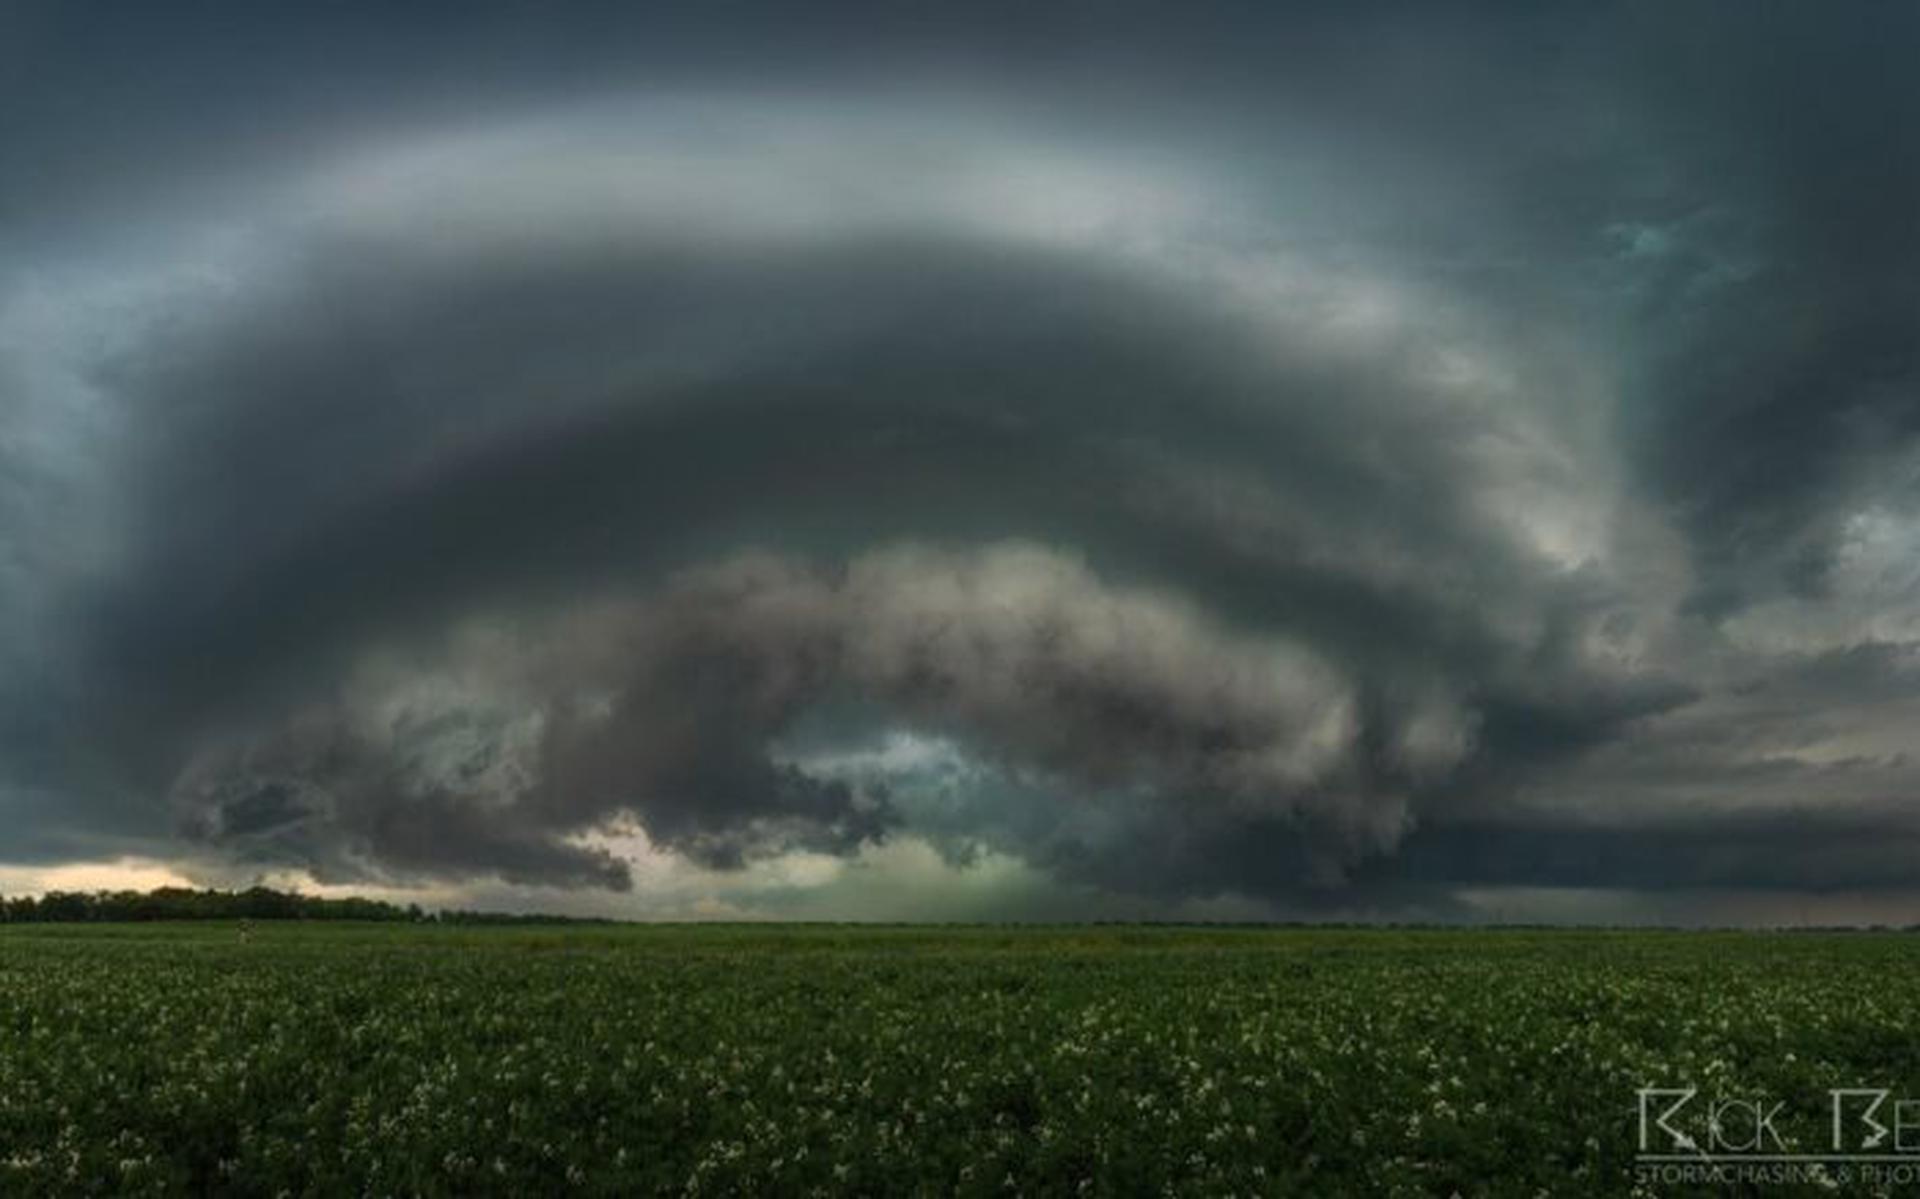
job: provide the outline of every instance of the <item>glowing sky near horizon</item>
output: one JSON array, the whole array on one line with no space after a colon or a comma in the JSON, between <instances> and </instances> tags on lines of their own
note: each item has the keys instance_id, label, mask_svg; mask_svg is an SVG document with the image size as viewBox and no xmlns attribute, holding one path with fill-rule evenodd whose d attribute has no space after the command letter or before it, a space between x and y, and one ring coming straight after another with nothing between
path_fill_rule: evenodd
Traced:
<instances>
[{"instance_id":1,"label":"glowing sky near horizon","mask_svg":"<svg viewBox=\"0 0 1920 1199\"><path fill-rule=\"evenodd\" d=\"M1920 492L1920 171L1910 12L1479 6L813 6L288 6L23 3L0 20L0 890L252 881L487 906L668 917L1663 919L1895 918L1920 899Z\"/></svg>"}]
</instances>

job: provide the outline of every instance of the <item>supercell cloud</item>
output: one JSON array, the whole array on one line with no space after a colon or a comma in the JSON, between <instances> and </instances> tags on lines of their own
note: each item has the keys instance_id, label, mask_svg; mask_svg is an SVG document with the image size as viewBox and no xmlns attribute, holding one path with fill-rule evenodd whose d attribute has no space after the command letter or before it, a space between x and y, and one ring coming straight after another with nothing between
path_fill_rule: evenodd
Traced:
<instances>
[{"instance_id":1,"label":"supercell cloud","mask_svg":"<svg viewBox=\"0 0 1920 1199\"><path fill-rule=\"evenodd\" d=\"M1910 12L1478 6L971 8L915 18L891 6L700 9L318 6L283 20L234 6L23 5L0 23L0 862L17 868L139 858L212 880L257 876L567 902L616 913L1522 916L1544 894L1554 914L1770 912L1807 899L1881 913L1920 891L1920 770L1908 753L1920 701L1919 95L1900 53L1920 31Z\"/></svg>"}]
</instances>

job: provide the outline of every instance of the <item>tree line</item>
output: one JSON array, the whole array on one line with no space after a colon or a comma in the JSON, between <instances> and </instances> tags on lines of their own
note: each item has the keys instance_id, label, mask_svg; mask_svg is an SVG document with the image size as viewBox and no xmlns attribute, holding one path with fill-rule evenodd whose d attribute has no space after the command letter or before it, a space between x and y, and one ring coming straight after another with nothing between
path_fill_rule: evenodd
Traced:
<instances>
[{"instance_id":1,"label":"tree line","mask_svg":"<svg viewBox=\"0 0 1920 1199\"><path fill-rule=\"evenodd\" d=\"M40 896L0 897L0 922L21 923L138 922L212 920L288 920L487 924L582 922L566 917L451 910L426 911L416 904L402 905L361 897L324 898L259 886L237 891L165 887L150 891L48 892Z\"/></svg>"}]
</instances>

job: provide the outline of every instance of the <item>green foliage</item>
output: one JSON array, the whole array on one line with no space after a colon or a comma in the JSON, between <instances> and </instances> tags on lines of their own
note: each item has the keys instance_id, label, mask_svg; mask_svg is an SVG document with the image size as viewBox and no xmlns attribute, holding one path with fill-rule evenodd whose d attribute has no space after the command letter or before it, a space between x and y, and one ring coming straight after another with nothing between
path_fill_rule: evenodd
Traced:
<instances>
[{"instance_id":1,"label":"green foliage","mask_svg":"<svg viewBox=\"0 0 1920 1199\"><path fill-rule=\"evenodd\" d=\"M0 1194L264 1194L1058 1194L1549 1195L1626 1193L1632 1186L1636 1087L1681 1082L1798 1096L1830 1086L1880 1085L1920 1095L1920 981L1909 938L1889 936L1101 928L587 927L549 930L290 924L257 927L245 942L234 925L21 925L0 931Z\"/></svg>"},{"instance_id":2,"label":"green foliage","mask_svg":"<svg viewBox=\"0 0 1920 1199\"><path fill-rule=\"evenodd\" d=\"M307 920L417 922L429 919L455 923L547 924L575 922L563 917L514 915L463 911L444 911L430 915L414 904L406 907L362 897L322 898L257 886L241 891L201 890L169 887L148 891L50 892L40 897L0 898L0 923L69 923L204 920Z\"/></svg>"}]
</instances>

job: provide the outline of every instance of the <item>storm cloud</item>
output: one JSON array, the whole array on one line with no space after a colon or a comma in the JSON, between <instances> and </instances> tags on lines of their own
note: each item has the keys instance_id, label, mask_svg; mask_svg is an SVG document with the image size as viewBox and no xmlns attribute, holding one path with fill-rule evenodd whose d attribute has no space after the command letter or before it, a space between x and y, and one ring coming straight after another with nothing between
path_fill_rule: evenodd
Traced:
<instances>
[{"instance_id":1,"label":"storm cloud","mask_svg":"<svg viewBox=\"0 0 1920 1199\"><path fill-rule=\"evenodd\" d=\"M1135 5L1040 13L989 6L908 22L891 9L583 10L315 8L283 23L245 12L22 5L8 15L0 169L0 861L48 864L139 856L210 874L292 870L321 883L605 889L642 915L661 860L726 888L795 863L922 863L960 874L1000 861L1130 913L1227 900L1253 910L1471 915L1466 898L1504 889L1900 894L1920 887L1904 860L1920 785L1906 733L1920 707L1915 417L1920 95L1899 55L1919 31L1909 13L1389 6L1354 9Z\"/></svg>"}]
</instances>

